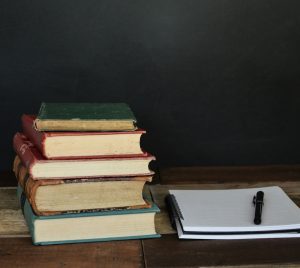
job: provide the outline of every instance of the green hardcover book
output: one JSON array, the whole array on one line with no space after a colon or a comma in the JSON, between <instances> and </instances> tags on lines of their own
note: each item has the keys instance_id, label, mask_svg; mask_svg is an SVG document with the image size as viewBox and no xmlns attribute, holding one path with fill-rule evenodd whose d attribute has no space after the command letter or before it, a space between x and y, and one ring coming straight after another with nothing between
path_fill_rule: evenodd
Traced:
<instances>
[{"instance_id":1,"label":"green hardcover book","mask_svg":"<svg viewBox=\"0 0 300 268\"><path fill-rule=\"evenodd\" d=\"M39 113L34 123L36 129L40 131L131 131L136 129L136 118L128 105L124 103L42 103L40 109Z\"/></svg>"},{"instance_id":2,"label":"green hardcover book","mask_svg":"<svg viewBox=\"0 0 300 268\"><path fill-rule=\"evenodd\" d=\"M17 191L23 213L32 237L33 244L39 245L59 244L104 241L138 239L152 238L161 237L155 230L154 216L159 210L157 206L153 203L151 208L144 209L122 210L116 210L96 212L90 212L74 214L63 214L52 216L36 216L33 212L30 205L19 185Z\"/></svg>"}]
</instances>

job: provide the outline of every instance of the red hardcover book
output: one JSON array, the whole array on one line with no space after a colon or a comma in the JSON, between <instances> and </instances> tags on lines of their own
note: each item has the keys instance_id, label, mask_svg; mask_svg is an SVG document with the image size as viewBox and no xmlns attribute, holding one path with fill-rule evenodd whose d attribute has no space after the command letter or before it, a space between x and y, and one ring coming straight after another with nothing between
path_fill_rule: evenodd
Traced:
<instances>
[{"instance_id":1,"label":"red hardcover book","mask_svg":"<svg viewBox=\"0 0 300 268\"><path fill-rule=\"evenodd\" d=\"M85 159L46 159L32 143L28 139L23 133L16 133L13 140L13 145L17 154L33 179L69 178L103 177L130 176L136 176L151 175L154 173L149 168L149 163L156 158L149 154L138 157L113 157Z\"/></svg>"},{"instance_id":2,"label":"red hardcover book","mask_svg":"<svg viewBox=\"0 0 300 268\"><path fill-rule=\"evenodd\" d=\"M111 157L126 157L145 156L148 154L141 150L140 143L141 135L145 133L145 131L140 129L134 131L120 132L43 132L37 131L34 127L34 121L37 117L33 115L23 115L22 120L23 132L28 138L42 154L45 158L50 159L79 158Z\"/></svg>"}]
</instances>

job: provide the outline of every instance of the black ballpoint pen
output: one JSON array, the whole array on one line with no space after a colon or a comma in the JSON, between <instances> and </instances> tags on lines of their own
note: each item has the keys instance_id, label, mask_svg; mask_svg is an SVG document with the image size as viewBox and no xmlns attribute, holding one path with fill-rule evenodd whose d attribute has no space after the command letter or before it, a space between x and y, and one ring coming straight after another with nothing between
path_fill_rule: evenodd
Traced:
<instances>
[{"instance_id":1,"label":"black ballpoint pen","mask_svg":"<svg viewBox=\"0 0 300 268\"><path fill-rule=\"evenodd\" d=\"M170 221L172 228L176 230L176 224L175 220L176 216L174 211L173 208L172 201L172 197L169 193L165 198L165 200L166 206Z\"/></svg>"},{"instance_id":2,"label":"black ballpoint pen","mask_svg":"<svg viewBox=\"0 0 300 268\"><path fill-rule=\"evenodd\" d=\"M253 197L253 202L255 206L255 211L254 224L258 225L261 224L262 209L264 196L264 192L260 191L258 191L256 195L256 196Z\"/></svg>"}]
</instances>

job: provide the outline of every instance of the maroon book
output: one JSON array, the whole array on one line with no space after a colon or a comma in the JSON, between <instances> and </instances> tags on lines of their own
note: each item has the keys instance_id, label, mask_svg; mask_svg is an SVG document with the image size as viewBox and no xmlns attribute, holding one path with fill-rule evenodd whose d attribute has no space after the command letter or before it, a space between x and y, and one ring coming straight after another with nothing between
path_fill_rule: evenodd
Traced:
<instances>
[{"instance_id":1,"label":"maroon book","mask_svg":"<svg viewBox=\"0 0 300 268\"><path fill-rule=\"evenodd\" d=\"M72 159L68 158L54 159L46 159L28 138L23 133L16 133L13 140L13 145L17 154L33 179L69 178L105 177L130 176L137 176L152 175L153 173L149 168L149 163L156 158L148 153L143 154L143 156L130 157L126 156L89 158L80 158Z\"/></svg>"},{"instance_id":2,"label":"maroon book","mask_svg":"<svg viewBox=\"0 0 300 268\"><path fill-rule=\"evenodd\" d=\"M37 117L33 115L23 115L22 120L23 132L41 153L45 158L50 159L79 158L111 157L127 157L146 156L148 153L143 152L140 146L140 141L141 135L145 133L145 131L140 129L134 131L118 132L45 132L37 131L34 127L34 121Z\"/></svg>"}]
</instances>

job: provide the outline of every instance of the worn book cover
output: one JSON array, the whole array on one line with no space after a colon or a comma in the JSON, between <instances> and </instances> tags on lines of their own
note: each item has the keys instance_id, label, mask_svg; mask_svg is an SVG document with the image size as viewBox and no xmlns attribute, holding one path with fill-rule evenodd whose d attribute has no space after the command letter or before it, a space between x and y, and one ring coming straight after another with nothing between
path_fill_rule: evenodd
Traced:
<instances>
[{"instance_id":1,"label":"worn book cover","mask_svg":"<svg viewBox=\"0 0 300 268\"><path fill-rule=\"evenodd\" d=\"M69 179L33 180L30 176L18 157L15 157L13 170L17 179L18 183L22 188L36 215L52 215L64 213L72 213L86 211L93 211L111 209L130 209L145 208L151 206L143 199L143 190L145 183L152 180L151 176L132 177L81 179Z\"/></svg>"},{"instance_id":2,"label":"worn book cover","mask_svg":"<svg viewBox=\"0 0 300 268\"><path fill-rule=\"evenodd\" d=\"M88 159L59 159L57 160L44 158L39 151L28 139L23 133L16 133L13 140L13 144L15 151L33 179L73 178L107 177L132 176L138 176L153 175L153 171L149 170L149 163L156 158L149 154L138 157L104 157Z\"/></svg>"},{"instance_id":3,"label":"worn book cover","mask_svg":"<svg viewBox=\"0 0 300 268\"><path fill-rule=\"evenodd\" d=\"M36 119L36 115L28 115L24 114L21 119L22 123L23 132L29 139L39 150L45 158L51 159L70 158L84 158L107 157L120 157L124 156L128 157L141 156L147 155L142 150L140 146L140 141L141 135L145 133L145 131L140 129L133 131L98 132L58 132L50 131L52 132L37 131L33 126Z\"/></svg>"},{"instance_id":4,"label":"worn book cover","mask_svg":"<svg viewBox=\"0 0 300 268\"><path fill-rule=\"evenodd\" d=\"M136 119L132 111L128 105L124 103L42 103L37 117L35 121L35 128L40 131L131 131L136 129Z\"/></svg>"},{"instance_id":5,"label":"worn book cover","mask_svg":"<svg viewBox=\"0 0 300 268\"><path fill-rule=\"evenodd\" d=\"M154 217L160 210L154 203L151 203L151 208L126 210L116 210L93 212L75 213L45 216L37 216L33 211L21 187L18 185L17 193L24 216L32 237L33 244L38 245L45 245L90 242L119 240L138 239L155 238L160 236L156 231Z\"/></svg>"}]
</instances>

